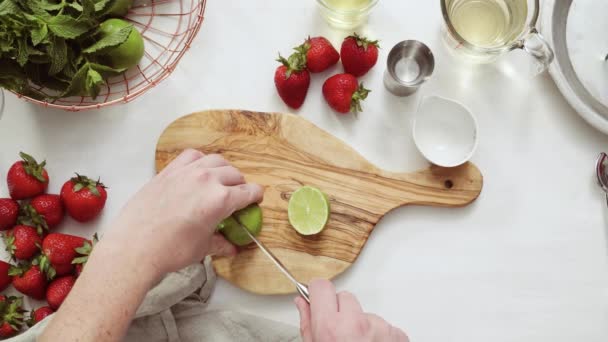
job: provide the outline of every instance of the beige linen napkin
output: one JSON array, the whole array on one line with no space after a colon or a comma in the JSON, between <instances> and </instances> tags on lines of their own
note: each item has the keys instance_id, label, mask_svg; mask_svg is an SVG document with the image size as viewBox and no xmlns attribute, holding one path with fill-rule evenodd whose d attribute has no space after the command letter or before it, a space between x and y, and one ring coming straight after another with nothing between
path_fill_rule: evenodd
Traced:
<instances>
[{"instance_id":1,"label":"beige linen napkin","mask_svg":"<svg viewBox=\"0 0 608 342\"><path fill-rule=\"evenodd\" d=\"M267 342L300 341L298 330L294 327L265 319L241 313L225 311L206 311L206 306L215 283L215 275L208 257L204 263L190 266L178 272L169 274L154 288L147 295L138 310L125 338L129 342L158 342L162 341L177 342L193 342L254 341ZM6 341L17 342L34 342L41 333L53 316L51 315L25 332Z\"/></svg>"}]
</instances>

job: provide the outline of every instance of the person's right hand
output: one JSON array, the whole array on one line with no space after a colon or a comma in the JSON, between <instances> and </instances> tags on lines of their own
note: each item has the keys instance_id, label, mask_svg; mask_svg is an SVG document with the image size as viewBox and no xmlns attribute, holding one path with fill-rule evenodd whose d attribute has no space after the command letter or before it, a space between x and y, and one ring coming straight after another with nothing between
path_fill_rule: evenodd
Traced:
<instances>
[{"instance_id":1,"label":"person's right hand","mask_svg":"<svg viewBox=\"0 0 608 342\"><path fill-rule=\"evenodd\" d=\"M300 332L304 342L339 342L343 341L354 342L408 342L408 336L398 328L392 326L378 316L363 312L358 300L351 293L341 292L337 294L333 284L326 280L319 279L311 282L309 286L310 298L310 306L301 296L294 300L300 314Z\"/></svg>"}]
</instances>

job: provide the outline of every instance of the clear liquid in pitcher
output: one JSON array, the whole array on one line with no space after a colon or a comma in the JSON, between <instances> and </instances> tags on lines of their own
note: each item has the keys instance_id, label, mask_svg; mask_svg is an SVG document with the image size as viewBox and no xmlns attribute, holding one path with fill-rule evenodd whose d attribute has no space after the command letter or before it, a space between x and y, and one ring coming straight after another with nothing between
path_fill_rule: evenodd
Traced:
<instances>
[{"instance_id":1,"label":"clear liquid in pitcher","mask_svg":"<svg viewBox=\"0 0 608 342\"><path fill-rule=\"evenodd\" d=\"M457 33L465 40L472 45L484 48L492 48L506 45L514 41L523 32L527 17L527 0L447 0L446 2L448 15L450 22Z\"/></svg>"}]
</instances>

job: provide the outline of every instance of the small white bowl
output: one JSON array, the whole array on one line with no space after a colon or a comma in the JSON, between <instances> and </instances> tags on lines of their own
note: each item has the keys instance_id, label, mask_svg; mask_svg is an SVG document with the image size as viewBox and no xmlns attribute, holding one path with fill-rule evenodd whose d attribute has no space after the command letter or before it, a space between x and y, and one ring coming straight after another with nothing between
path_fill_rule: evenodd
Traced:
<instances>
[{"instance_id":1,"label":"small white bowl","mask_svg":"<svg viewBox=\"0 0 608 342\"><path fill-rule=\"evenodd\" d=\"M437 96L429 96L422 99L415 117L413 127L413 138L417 148L428 161L436 165L444 167L455 167L468 161L472 156L477 146L478 138L477 132L478 128L476 119L470 111L460 103Z\"/></svg>"}]
</instances>

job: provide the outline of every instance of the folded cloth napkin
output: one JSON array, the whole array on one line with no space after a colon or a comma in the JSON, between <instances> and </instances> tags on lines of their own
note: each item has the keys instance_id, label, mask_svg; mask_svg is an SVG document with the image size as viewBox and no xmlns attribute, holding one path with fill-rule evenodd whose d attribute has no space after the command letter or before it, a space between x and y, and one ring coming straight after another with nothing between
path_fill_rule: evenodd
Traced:
<instances>
[{"instance_id":1,"label":"folded cloth napkin","mask_svg":"<svg viewBox=\"0 0 608 342\"><path fill-rule=\"evenodd\" d=\"M206 306L215 284L215 276L209 257L203 264L192 265L178 272L169 274L155 287L148 293L138 310L125 338L129 342L201 342L246 341L283 342L300 341L298 330L294 327L250 315L228 311L206 311ZM51 315L25 332L6 341L17 342L34 342L54 315Z\"/></svg>"}]
</instances>

